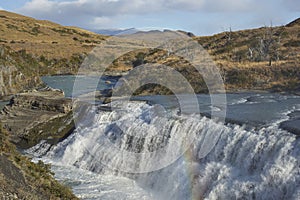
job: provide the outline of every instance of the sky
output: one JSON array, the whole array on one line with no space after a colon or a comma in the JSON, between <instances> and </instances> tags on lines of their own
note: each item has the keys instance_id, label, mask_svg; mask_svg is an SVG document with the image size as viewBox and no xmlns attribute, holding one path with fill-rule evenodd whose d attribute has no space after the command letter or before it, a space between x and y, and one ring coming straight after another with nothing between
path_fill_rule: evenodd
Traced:
<instances>
[{"instance_id":1,"label":"sky","mask_svg":"<svg viewBox=\"0 0 300 200\"><path fill-rule=\"evenodd\" d=\"M12 0L0 0L0 9L3 9L39 19L49 20L63 25L74 26L92 30L103 29L126 28L151 29L160 29L183 30L191 32L197 35L210 35L221 32L231 30L238 30L273 25L273 26L286 24L300 17L300 0Z\"/></svg>"}]
</instances>

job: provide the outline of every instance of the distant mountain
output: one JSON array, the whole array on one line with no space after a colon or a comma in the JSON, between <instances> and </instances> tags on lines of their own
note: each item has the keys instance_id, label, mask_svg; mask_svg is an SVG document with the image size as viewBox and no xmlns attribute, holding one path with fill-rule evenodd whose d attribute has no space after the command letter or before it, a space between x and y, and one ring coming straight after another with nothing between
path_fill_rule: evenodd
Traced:
<instances>
[{"instance_id":1,"label":"distant mountain","mask_svg":"<svg viewBox=\"0 0 300 200\"><path fill-rule=\"evenodd\" d=\"M103 35L112 36L123 34L132 34L138 32L139 30L134 28L131 28L127 29L105 29L95 30L91 30L92 32Z\"/></svg>"},{"instance_id":2,"label":"distant mountain","mask_svg":"<svg viewBox=\"0 0 300 200\"><path fill-rule=\"evenodd\" d=\"M130 28L128 29L108 29L90 30L93 32L99 34L108 36L123 35L134 34L140 32L145 32L162 31L173 31L168 29L155 28L151 29L152 28ZM190 37L194 37L195 35L193 33L185 31L179 30L177 30L177 31L185 34Z\"/></svg>"}]
</instances>

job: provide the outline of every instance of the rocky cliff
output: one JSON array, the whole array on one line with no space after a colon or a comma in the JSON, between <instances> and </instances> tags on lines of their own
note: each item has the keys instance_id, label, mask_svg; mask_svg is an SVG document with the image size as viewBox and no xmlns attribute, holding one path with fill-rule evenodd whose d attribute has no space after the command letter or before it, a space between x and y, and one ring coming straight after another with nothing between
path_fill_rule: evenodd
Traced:
<instances>
[{"instance_id":1,"label":"rocky cliff","mask_svg":"<svg viewBox=\"0 0 300 200\"><path fill-rule=\"evenodd\" d=\"M0 45L0 99L6 98L7 96L23 91L38 87L42 85L42 82L39 77L37 68L38 62L32 57L28 55L23 52L16 52L7 47Z\"/></svg>"}]
</instances>

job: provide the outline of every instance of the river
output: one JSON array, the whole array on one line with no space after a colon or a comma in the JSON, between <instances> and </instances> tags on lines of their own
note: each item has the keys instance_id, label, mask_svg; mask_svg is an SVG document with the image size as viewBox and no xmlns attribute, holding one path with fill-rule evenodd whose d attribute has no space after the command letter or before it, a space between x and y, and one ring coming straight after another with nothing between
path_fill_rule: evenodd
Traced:
<instances>
[{"instance_id":1,"label":"river","mask_svg":"<svg viewBox=\"0 0 300 200\"><path fill-rule=\"evenodd\" d=\"M159 199L169 200L211 199L300 199L300 138L288 130L299 130L300 96L265 93L244 92L242 93L226 94L226 107L212 105L211 95L196 95L200 112L195 112L194 108L187 106L183 113L176 96L154 96L134 97L130 102L117 100L111 104L112 111L108 111L96 105L91 106L83 120L79 123L73 134L55 146L43 142L26 151L36 160L40 159L47 163L51 163L56 179L70 186L76 195L82 199ZM55 77L44 77L43 80L51 87L63 89L67 97L73 97L72 88L75 78L71 76L59 76ZM102 89L111 88L115 81L108 78L100 81L97 88ZM287 122L290 129L283 130L281 125ZM211 119L212 110L219 120ZM185 104L189 105L190 98L184 98ZM222 123L222 116L226 112L226 120Z\"/></svg>"}]
</instances>

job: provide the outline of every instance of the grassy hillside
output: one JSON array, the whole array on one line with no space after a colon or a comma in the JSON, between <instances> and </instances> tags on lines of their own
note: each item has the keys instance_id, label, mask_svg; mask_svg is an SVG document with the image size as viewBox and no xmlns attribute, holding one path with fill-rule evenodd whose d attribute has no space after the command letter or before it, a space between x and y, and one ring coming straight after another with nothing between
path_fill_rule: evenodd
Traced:
<instances>
[{"instance_id":1,"label":"grassy hillside","mask_svg":"<svg viewBox=\"0 0 300 200\"><path fill-rule=\"evenodd\" d=\"M89 52L95 45L100 43L105 37L85 30L74 27L65 27L49 21L42 20L38 20L6 11L0 11L0 43L10 47L15 51L24 50L28 53L36 57L42 56L48 59L54 58L57 59L70 59L73 55L85 53Z\"/></svg>"},{"instance_id":2,"label":"grassy hillside","mask_svg":"<svg viewBox=\"0 0 300 200\"><path fill-rule=\"evenodd\" d=\"M269 89L277 91L296 90L300 90L300 18L284 26L273 27L271 26L248 30L245 30L233 32L229 30L225 32L213 36L201 37L197 37L195 38L212 56L218 66L220 67L226 87L229 89L237 89L241 88L250 89Z\"/></svg>"},{"instance_id":3,"label":"grassy hillside","mask_svg":"<svg viewBox=\"0 0 300 200\"><path fill-rule=\"evenodd\" d=\"M225 32L211 36L199 37L191 36L197 41L206 49L219 68L227 91L250 90L262 90L294 92L300 90L300 19L298 19L284 26L274 27L270 26L256 29L237 31L236 32L230 31ZM168 55L165 51L152 49L128 53L115 62L110 70L122 71L130 70L139 64L152 63L157 63L172 66L187 78L197 93L207 91L205 84L201 76L195 71L191 65L180 58L173 55ZM155 93L159 93L160 90L165 91L162 87L156 86ZM150 85L146 90L150 91ZM144 93L140 90L139 93Z\"/></svg>"},{"instance_id":4,"label":"grassy hillside","mask_svg":"<svg viewBox=\"0 0 300 200\"><path fill-rule=\"evenodd\" d=\"M214 57L216 61L241 62L252 62L273 61L271 62L281 61L281 63L299 63L300 57L300 18L284 26L280 26L276 27L268 26L256 29L238 31L234 32L230 31L224 32L213 36L201 37L196 37L199 43Z\"/></svg>"},{"instance_id":5,"label":"grassy hillside","mask_svg":"<svg viewBox=\"0 0 300 200\"><path fill-rule=\"evenodd\" d=\"M66 27L47 21L39 20L9 12L0 10L0 95L0 99L6 96L32 88L37 87L41 84L39 76L46 75L76 73L86 54L92 50L95 45L100 43L106 37L91 32L74 27Z\"/></svg>"},{"instance_id":6,"label":"grassy hillside","mask_svg":"<svg viewBox=\"0 0 300 200\"><path fill-rule=\"evenodd\" d=\"M7 47L11 50L20 53L27 57L32 57L37 62L39 67L35 70L41 75L62 74L76 73L86 54L90 52L96 45L100 43L107 37L75 27L66 27L49 21L39 20L6 11L0 11L0 46L2 45ZM23 65L23 63L19 63L19 65Z\"/></svg>"},{"instance_id":7,"label":"grassy hillside","mask_svg":"<svg viewBox=\"0 0 300 200\"><path fill-rule=\"evenodd\" d=\"M213 57L216 62L222 67L238 67L243 68L259 66L292 66L299 65L300 61L300 18L284 26L280 26L276 27L268 26L256 29L245 30L233 32L230 30L213 36L201 37L196 37L196 39Z\"/></svg>"}]
</instances>

